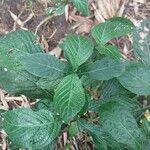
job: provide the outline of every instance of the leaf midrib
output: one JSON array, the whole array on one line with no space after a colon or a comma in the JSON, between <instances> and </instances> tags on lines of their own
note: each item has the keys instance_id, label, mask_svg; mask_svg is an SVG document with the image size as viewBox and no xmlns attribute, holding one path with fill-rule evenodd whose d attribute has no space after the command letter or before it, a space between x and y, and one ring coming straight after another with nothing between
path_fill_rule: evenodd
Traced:
<instances>
[{"instance_id":1,"label":"leaf midrib","mask_svg":"<svg viewBox=\"0 0 150 150\"><path fill-rule=\"evenodd\" d=\"M5 120L5 122L8 122L6 123L12 126L18 127L27 128L37 127L41 127L49 125L50 127L50 125L55 123L50 122L52 123L46 123L38 125L31 125L25 126L21 125L17 125L10 123L9 122Z\"/></svg>"},{"instance_id":2,"label":"leaf midrib","mask_svg":"<svg viewBox=\"0 0 150 150\"><path fill-rule=\"evenodd\" d=\"M108 67L110 69L111 67L111 69L116 67L115 64L114 66L104 67L99 69L91 70L93 71L89 71L86 73L91 73L100 71L104 70L108 70Z\"/></svg>"}]
</instances>

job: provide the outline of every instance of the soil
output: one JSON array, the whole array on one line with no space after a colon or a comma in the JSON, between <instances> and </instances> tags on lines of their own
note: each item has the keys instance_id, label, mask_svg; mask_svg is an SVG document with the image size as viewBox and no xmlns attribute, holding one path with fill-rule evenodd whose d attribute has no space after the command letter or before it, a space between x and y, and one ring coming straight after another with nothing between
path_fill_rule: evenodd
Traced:
<instances>
[{"instance_id":1,"label":"soil","mask_svg":"<svg viewBox=\"0 0 150 150\"><path fill-rule=\"evenodd\" d=\"M4 0L3 4L1 1L0 6L0 27L2 31L0 34L7 33L5 32L9 32L13 29L14 23L14 21L11 16L9 12L10 11L16 15L21 17L19 19L23 21L33 12L34 13L34 17L26 23L24 27L31 31L35 32L36 28L40 22L46 18L45 10L46 8L43 4L36 1L33 1L32 6L28 6L26 0ZM62 16L58 16L53 18L42 26L40 28L38 31L38 36L40 37L43 35L46 40L48 40L49 50L51 50L55 47L56 47L60 40L64 38L66 34L72 32L70 24L65 20L65 16L63 14ZM56 32L52 38L50 38L51 36L55 31L57 31Z\"/></svg>"}]
</instances>

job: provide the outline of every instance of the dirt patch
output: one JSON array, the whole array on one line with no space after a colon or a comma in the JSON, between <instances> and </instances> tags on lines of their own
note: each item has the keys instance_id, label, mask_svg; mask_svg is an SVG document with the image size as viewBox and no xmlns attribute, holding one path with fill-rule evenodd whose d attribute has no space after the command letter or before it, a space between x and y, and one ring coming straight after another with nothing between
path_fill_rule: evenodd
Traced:
<instances>
[{"instance_id":1,"label":"dirt patch","mask_svg":"<svg viewBox=\"0 0 150 150\"><path fill-rule=\"evenodd\" d=\"M137 2L136 3L132 0L128 0L130 1L126 4L124 14L125 16L138 21L138 20L149 19L150 19L150 2L149 0L145 0L145 4L143 1L143 3Z\"/></svg>"},{"instance_id":2,"label":"dirt patch","mask_svg":"<svg viewBox=\"0 0 150 150\"><path fill-rule=\"evenodd\" d=\"M36 28L40 23L42 21L47 17L45 13L45 11L46 7L42 4L36 1L33 1L32 6L29 6L26 0L6 0L2 3L1 1L0 6L0 33L1 35L8 32L12 31L14 27L14 21L11 16L9 11L10 11L17 16L19 16L19 18L22 22L23 21L28 18L31 13L35 14L34 15L24 26L26 28L31 31L35 32ZM42 25L38 31L38 33L39 37L44 36L44 38L48 41L49 49L50 50L51 50L55 47L56 47L60 40L64 38L66 34L70 33L71 31L71 25L65 20L65 16L63 15L61 16L55 17L50 20L49 20ZM18 29L21 27L17 26L16 28Z\"/></svg>"}]
</instances>

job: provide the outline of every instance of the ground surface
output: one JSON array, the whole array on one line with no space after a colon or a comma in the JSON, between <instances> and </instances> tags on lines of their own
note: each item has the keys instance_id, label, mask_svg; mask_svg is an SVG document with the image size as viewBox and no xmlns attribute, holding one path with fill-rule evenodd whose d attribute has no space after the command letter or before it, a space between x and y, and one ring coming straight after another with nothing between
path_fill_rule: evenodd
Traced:
<instances>
[{"instance_id":1,"label":"ground surface","mask_svg":"<svg viewBox=\"0 0 150 150\"><path fill-rule=\"evenodd\" d=\"M65 36L66 35L71 32L75 32L79 34L86 34L88 35L91 28L95 23L101 22L100 17L106 19L113 16L109 15L111 14L106 15L102 15L99 5L101 4L101 0L96 1L94 0L89 0L91 13L91 16L87 18L79 15L74 9L70 3L69 5L69 9L66 13L67 18L65 15L54 17L48 20L38 29L37 34L41 42L45 48L45 52L53 52L60 55L59 50L55 48L59 42L62 41ZM0 0L0 35L3 35L17 29L23 28L36 32L37 26L48 16L44 13L47 7L53 5L47 0L33 0L32 4L27 3L32 0L27 0L13 0ZM118 0L119 4L117 9L115 14L117 16L123 16L127 17L133 21L136 26L137 22L146 18L150 18L150 0L126 0L126 4L124 0ZM86 134L83 134L78 136L75 140L76 144L77 144L79 149L94 149L91 142ZM118 41L113 41L120 47L127 57L130 57L130 48L131 50L130 43L131 41L126 37L116 40ZM6 97L10 101L15 101L15 98L5 93L1 89L0 100L0 105L10 107L11 103L9 103L2 101L2 97ZM5 134L1 132L0 135L0 150L8 149L8 145L6 147ZM64 145L64 141L67 137L65 132L61 138L60 136L59 147L63 148L65 144ZM108 13L107 11L111 9L112 5L110 4L105 7L106 14ZM72 149L75 149L74 146L72 146ZM22 97L17 98L21 99ZM23 22L26 21L26 23Z\"/></svg>"}]
</instances>

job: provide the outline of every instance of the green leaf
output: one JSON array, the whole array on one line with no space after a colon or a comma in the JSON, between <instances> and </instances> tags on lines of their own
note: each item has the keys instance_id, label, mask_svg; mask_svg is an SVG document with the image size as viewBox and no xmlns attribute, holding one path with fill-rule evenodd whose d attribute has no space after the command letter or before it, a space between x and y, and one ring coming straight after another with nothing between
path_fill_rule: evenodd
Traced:
<instances>
[{"instance_id":1,"label":"green leaf","mask_svg":"<svg viewBox=\"0 0 150 150\"><path fill-rule=\"evenodd\" d=\"M30 74L24 70L22 70L18 72L11 70L4 70L4 68L0 68L0 76L1 74L0 81L0 87L4 89L11 94L14 95L18 96L23 94L24 95L30 98L48 98L52 97L52 92L47 90L45 90L37 86L36 82L40 79L36 77L31 74Z\"/></svg>"},{"instance_id":2,"label":"green leaf","mask_svg":"<svg viewBox=\"0 0 150 150\"><path fill-rule=\"evenodd\" d=\"M95 61L93 64L88 67L88 71L87 73L89 74L90 78L98 80L108 80L112 78L120 76L125 70L125 62L124 62L120 60L115 60L108 57L105 57L100 60Z\"/></svg>"},{"instance_id":3,"label":"green leaf","mask_svg":"<svg viewBox=\"0 0 150 150\"><path fill-rule=\"evenodd\" d=\"M81 65L92 55L94 46L93 45L92 41L88 38L84 36L80 36L73 34L71 34L67 36L64 43L61 45L64 51L65 55L66 58L68 59L72 66L74 70L78 70L76 69Z\"/></svg>"},{"instance_id":4,"label":"green leaf","mask_svg":"<svg viewBox=\"0 0 150 150\"><path fill-rule=\"evenodd\" d=\"M10 69L15 69L15 70L19 67L20 67L16 59L17 56L25 54L40 53L40 52L42 53L43 51L36 38L31 32L22 30L17 30L19 31L12 32L8 34L1 37L0 40L0 67L2 67Z\"/></svg>"},{"instance_id":5,"label":"green leaf","mask_svg":"<svg viewBox=\"0 0 150 150\"><path fill-rule=\"evenodd\" d=\"M104 128L98 125L96 125L92 123L90 123L82 119L81 119L77 121L79 130L82 132L84 130L86 130L90 135L92 138L94 143L97 150L109 150L110 147L114 149L115 150L115 149L120 150L120 146L118 142L117 144L117 140L116 142L115 140Z\"/></svg>"},{"instance_id":6,"label":"green leaf","mask_svg":"<svg viewBox=\"0 0 150 150\"><path fill-rule=\"evenodd\" d=\"M0 86L2 87L11 94L15 95L19 95L23 94L31 98L47 98L51 97L51 95L50 91L44 90L37 86L36 82L40 79L26 72L18 61L17 58L23 55L31 54L36 53L43 53L43 51L41 47L38 43L37 39L31 32L27 31L20 30L18 31L12 32L0 38L0 75L1 73Z\"/></svg>"},{"instance_id":7,"label":"green leaf","mask_svg":"<svg viewBox=\"0 0 150 150\"><path fill-rule=\"evenodd\" d=\"M125 35L127 35L127 34L132 32L134 26L132 22L129 20L125 18L117 17L116 18L112 18L108 20L107 20L103 23L101 23L95 26L92 30L92 35L96 41L98 45L99 44L105 44L112 39L115 38Z\"/></svg>"},{"instance_id":8,"label":"green leaf","mask_svg":"<svg viewBox=\"0 0 150 150\"><path fill-rule=\"evenodd\" d=\"M51 143L44 147L37 149L35 150L52 150L56 149L57 145L57 140L52 141Z\"/></svg>"},{"instance_id":9,"label":"green leaf","mask_svg":"<svg viewBox=\"0 0 150 150\"><path fill-rule=\"evenodd\" d=\"M100 116L100 122L106 131L108 131L117 142L127 145L134 149L138 149L141 145L141 142L144 138L142 133L138 127L138 126L134 118L129 111L122 106L116 102L111 101L111 102L105 104L101 106L99 110Z\"/></svg>"},{"instance_id":10,"label":"green leaf","mask_svg":"<svg viewBox=\"0 0 150 150\"><path fill-rule=\"evenodd\" d=\"M131 92L127 90L121 85L117 79L110 79L112 80L104 81L103 83L101 91L101 99L108 98L113 97L111 96L122 95L130 95L131 93Z\"/></svg>"},{"instance_id":11,"label":"green leaf","mask_svg":"<svg viewBox=\"0 0 150 150\"><path fill-rule=\"evenodd\" d=\"M3 129L3 124L2 121L3 123L3 119L2 115L5 111L4 110L0 110L0 130Z\"/></svg>"},{"instance_id":12,"label":"green leaf","mask_svg":"<svg viewBox=\"0 0 150 150\"><path fill-rule=\"evenodd\" d=\"M133 47L135 56L145 64L150 65L150 20L144 20L140 25L140 27L138 27L134 30L133 35Z\"/></svg>"},{"instance_id":13,"label":"green leaf","mask_svg":"<svg viewBox=\"0 0 150 150\"><path fill-rule=\"evenodd\" d=\"M48 110L52 112L54 112L54 105L52 99L53 98L49 99L42 99L37 102L33 107L32 109L36 111L38 110L45 109L43 110Z\"/></svg>"},{"instance_id":14,"label":"green leaf","mask_svg":"<svg viewBox=\"0 0 150 150\"><path fill-rule=\"evenodd\" d=\"M41 78L36 82L38 83L36 83L38 87L42 88L44 90L49 90L50 91L55 89L53 88L57 88L56 87L60 82L62 79L63 78L59 78L57 79L51 80L51 78Z\"/></svg>"},{"instance_id":15,"label":"green leaf","mask_svg":"<svg viewBox=\"0 0 150 150\"><path fill-rule=\"evenodd\" d=\"M103 54L114 59L119 60L121 57L121 53L120 53L118 48L115 46L111 45L101 46L103 45L99 45L95 48L100 52L98 53Z\"/></svg>"},{"instance_id":16,"label":"green leaf","mask_svg":"<svg viewBox=\"0 0 150 150\"><path fill-rule=\"evenodd\" d=\"M127 89L136 94L141 95L150 95L150 67L146 66L142 64L138 64L138 63L136 64L132 64L127 67L125 72L119 77L118 78L120 83Z\"/></svg>"},{"instance_id":17,"label":"green leaf","mask_svg":"<svg viewBox=\"0 0 150 150\"><path fill-rule=\"evenodd\" d=\"M11 111L8 112L4 114L4 128L5 130L12 142L16 143L18 145L22 146L26 148L34 149L41 148L47 145L53 141L55 139L59 132L60 128L60 126L56 121L53 116L51 112L44 110L42 110L35 112L28 108L21 108L23 109L18 109Z\"/></svg>"},{"instance_id":18,"label":"green leaf","mask_svg":"<svg viewBox=\"0 0 150 150\"><path fill-rule=\"evenodd\" d=\"M85 103L85 97L84 90L83 90L81 82L76 74L73 74L66 76L60 83L57 88L55 92L54 99L54 106L56 110L60 115L63 120L67 123L82 109Z\"/></svg>"},{"instance_id":19,"label":"green leaf","mask_svg":"<svg viewBox=\"0 0 150 150\"><path fill-rule=\"evenodd\" d=\"M44 78L48 78L52 80L62 77L63 77L64 74L67 67L65 63L61 62L60 60L53 56L48 54L42 53L37 53L35 54L25 55L18 58L19 62L24 66L27 71L36 76Z\"/></svg>"},{"instance_id":20,"label":"green leaf","mask_svg":"<svg viewBox=\"0 0 150 150\"><path fill-rule=\"evenodd\" d=\"M130 113L134 115L134 117L138 118L140 116L143 109L141 104L136 100L138 99L132 99L123 95L122 96L115 94L117 95L115 95L111 97L101 99L97 101L91 100L89 104L89 108L88 106L89 111L99 112L97 111L99 111L99 107L103 105L104 104L111 102L116 102L121 105L121 106L129 111L130 111Z\"/></svg>"},{"instance_id":21,"label":"green leaf","mask_svg":"<svg viewBox=\"0 0 150 150\"><path fill-rule=\"evenodd\" d=\"M146 137L150 139L150 122L145 118L144 118L140 121L142 122L141 125L142 128L146 136Z\"/></svg>"},{"instance_id":22,"label":"green leaf","mask_svg":"<svg viewBox=\"0 0 150 150\"><path fill-rule=\"evenodd\" d=\"M62 2L63 3L60 3L58 7L55 9L54 13L56 16L60 16L64 14L65 10L66 3Z\"/></svg>"},{"instance_id":23,"label":"green leaf","mask_svg":"<svg viewBox=\"0 0 150 150\"><path fill-rule=\"evenodd\" d=\"M123 95L122 96L116 95L110 98L102 99L99 101L99 106L101 106L106 103L108 103L114 101L121 105L122 107L126 109L136 118L137 118L141 115L142 111L142 109L143 109L141 104L139 103L137 99L132 99ZM98 108L98 105L97 106Z\"/></svg>"},{"instance_id":24,"label":"green leaf","mask_svg":"<svg viewBox=\"0 0 150 150\"><path fill-rule=\"evenodd\" d=\"M51 15L52 13L56 16L60 16L64 14L65 10L66 2L57 2L59 3L55 6L57 7L48 7L45 12L47 15Z\"/></svg>"},{"instance_id":25,"label":"green leaf","mask_svg":"<svg viewBox=\"0 0 150 150\"><path fill-rule=\"evenodd\" d=\"M69 127L69 131L68 129L69 135L71 138L72 138L76 136L79 132L79 131L78 127L77 122L72 122L70 126Z\"/></svg>"},{"instance_id":26,"label":"green leaf","mask_svg":"<svg viewBox=\"0 0 150 150\"><path fill-rule=\"evenodd\" d=\"M143 144L143 149L141 150L149 150L150 144L150 139L146 139Z\"/></svg>"},{"instance_id":27,"label":"green leaf","mask_svg":"<svg viewBox=\"0 0 150 150\"><path fill-rule=\"evenodd\" d=\"M48 9L47 7L45 11L46 15L50 15L54 12L55 8L53 7L48 7Z\"/></svg>"},{"instance_id":28,"label":"green leaf","mask_svg":"<svg viewBox=\"0 0 150 150\"><path fill-rule=\"evenodd\" d=\"M78 11L82 13L82 15L87 16L89 15L88 0L72 0L73 5L77 8Z\"/></svg>"}]
</instances>

